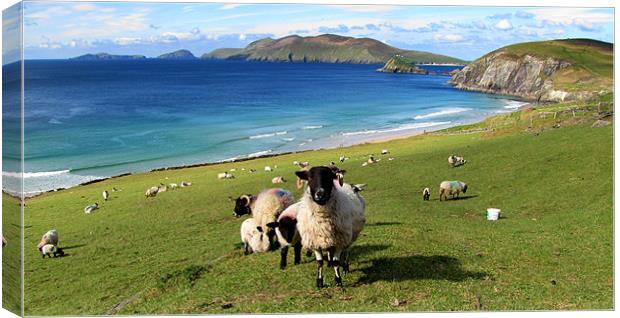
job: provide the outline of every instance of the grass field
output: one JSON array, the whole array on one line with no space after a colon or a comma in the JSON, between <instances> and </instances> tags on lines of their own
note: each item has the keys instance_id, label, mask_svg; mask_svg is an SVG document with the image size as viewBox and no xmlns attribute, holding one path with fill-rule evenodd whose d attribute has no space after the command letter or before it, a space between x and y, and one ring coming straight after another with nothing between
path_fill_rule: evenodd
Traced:
<instances>
[{"instance_id":1,"label":"grass field","mask_svg":"<svg viewBox=\"0 0 620 318\"><path fill-rule=\"evenodd\" d=\"M67 315L199 313L350 312L594 309L613 309L613 125L591 129L593 120L589 114L561 128L524 132L527 121L514 121L515 129L503 134L488 132L442 136L431 134L377 144L367 144L342 149L315 151L219 165L137 174L43 195L27 201L25 220L25 315ZM363 194L367 202L367 225L352 250L351 272L344 277L344 289L334 287L332 270L326 276L327 289L315 289L315 262L304 256L302 264L279 270L279 252L243 256L238 232L242 219L234 218L228 197L272 187L271 178L280 174L294 181L294 159L318 165L335 161L342 153L352 158L339 166L347 170L346 182L369 184ZM43 233L56 227L67 256L43 260L35 246ZM445 179L467 181L470 190L459 200L438 202L438 184ZM146 199L143 192L152 185L192 180L193 185ZM259 169L255 174L237 170L235 180L217 180L216 173L233 168ZM379 162L362 168L361 163L372 153L377 154L386 147L391 153ZM448 167L447 158L452 153L464 155L469 163L459 168ZM485 220L485 209L491 207L502 208L503 216L497 223ZM102 203L101 192L114 186L122 191L113 193L110 201ZM103 207L90 215L83 214L83 207L97 201ZM431 201L422 201L421 190L428 185L432 191ZM262 171L265 165L279 165L273 174ZM283 186L301 196L290 181Z\"/></svg>"}]
</instances>

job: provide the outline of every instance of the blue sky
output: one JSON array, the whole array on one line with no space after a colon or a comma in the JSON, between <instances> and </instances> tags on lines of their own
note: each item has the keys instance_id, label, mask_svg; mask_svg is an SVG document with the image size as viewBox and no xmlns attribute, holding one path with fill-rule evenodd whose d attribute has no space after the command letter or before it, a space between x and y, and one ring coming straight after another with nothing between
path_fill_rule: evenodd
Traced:
<instances>
[{"instance_id":1,"label":"blue sky","mask_svg":"<svg viewBox=\"0 0 620 318\"><path fill-rule=\"evenodd\" d=\"M492 50L512 43L562 38L584 37L613 42L613 9L589 8L492 7L348 5L280 5L272 4L252 5L181 3L47 2L26 2L24 6L24 30L25 58L66 58L87 53L106 52L116 54L141 54L152 56L183 48L188 49L198 56L216 48L227 47L243 47L252 41L266 37L276 38L294 34L306 36L328 33L358 37L370 37L400 48L422 50L472 60Z\"/></svg>"}]
</instances>

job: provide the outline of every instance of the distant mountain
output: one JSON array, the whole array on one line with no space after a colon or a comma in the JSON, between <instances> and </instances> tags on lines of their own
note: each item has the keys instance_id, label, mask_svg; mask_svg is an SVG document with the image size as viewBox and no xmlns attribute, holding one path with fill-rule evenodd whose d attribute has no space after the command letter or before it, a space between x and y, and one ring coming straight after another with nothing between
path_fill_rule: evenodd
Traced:
<instances>
[{"instance_id":1,"label":"distant mountain","mask_svg":"<svg viewBox=\"0 0 620 318\"><path fill-rule=\"evenodd\" d=\"M582 100L613 91L613 44L589 39L566 39L546 41L521 43L504 47L484 55L461 70L454 73L450 81L454 86L461 89L519 96L524 99L538 101L558 101Z\"/></svg>"},{"instance_id":2,"label":"distant mountain","mask_svg":"<svg viewBox=\"0 0 620 318\"><path fill-rule=\"evenodd\" d=\"M328 34L316 36L304 37L296 35L289 36L278 39L265 38L251 43L243 49L219 49L202 56L202 58L237 59L256 61L320 62L331 63L344 63L375 64L385 63L395 55L400 55L412 63L434 63L467 64L463 60L443 55L435 54L428 52L399 49L370 38L357 38Z\"/></svg>"},{"instance_id":3,"label":"distant mountain","mask_svg":"<svg viewBox=\"0 0 620 318\"><path fill-rule=\"evenodd\" d=\"M106 53L98 53L96 54L87 54L76 57L70 58L72 60L131 60L143 59L147 58L143 55L114 55Z\"/></svg>"},{"instance_id":4,"label":"distant mountain","mask_svg":"<svg viewBox=\"0 0 620 318\"><path fill-rule=\"evenodd\" d=\"M196 59L197 57L193 55L190 51L185 49L181 49L176 51L164 54L161 55L156 58L160 59L164 59L183 60Z\"/></svg>"}]
</instances>

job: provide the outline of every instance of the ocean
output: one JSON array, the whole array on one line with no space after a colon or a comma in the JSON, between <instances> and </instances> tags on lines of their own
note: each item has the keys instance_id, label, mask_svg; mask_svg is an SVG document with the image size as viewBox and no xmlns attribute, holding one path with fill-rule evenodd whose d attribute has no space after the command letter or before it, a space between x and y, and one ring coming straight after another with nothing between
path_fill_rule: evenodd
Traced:
<instances>
[{"instance_id":1,"label":"ocean","mask_svg":"<svg viewBox=\"0 0 620 318\"><path fill-rule=\"evenodd\" d=\"M24 190L28 195L59 188L65 188L92 180L132 172L140 172L158 168L237 159L284 152L342 146L474 122L495 113L510 111L524 104L506 97L458 90L447 84L448 76L435 76L379 73L375 71L381 65L335 64L310 63L306 64L202 60L180 61L158 60L114 61L26 60L25 65L25 157ZM18 175L4 164L3 176L6 185L16 184ZM424 66L433 72L444 73L456 68L448 66Z\"/></svg>"}]
</instances>

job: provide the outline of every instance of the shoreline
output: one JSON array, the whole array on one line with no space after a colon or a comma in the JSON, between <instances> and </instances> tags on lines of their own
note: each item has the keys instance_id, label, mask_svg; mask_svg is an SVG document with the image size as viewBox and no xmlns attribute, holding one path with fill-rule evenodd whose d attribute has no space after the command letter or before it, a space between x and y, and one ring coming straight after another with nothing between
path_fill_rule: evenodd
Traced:
<instances>
[{"instance_id":1,"label":"shoreline","mask_svg":"<svg viewBox=\"0 0 620 318\"><path fill-rule=\"evenodd\" d=\"M335 143L325 146L312 149L307 149L296 151L287 151L267 154L243 158L236 158L182 165L156 168L144 171L128 172L115 175L98 178L67 187L62 187L45 191L30 193L24 195L24 200L35 198L46 193L57 192L97 183L112 179L139 174L173 170L177 170L209 166L213 166L221 164L243 162L292 154L299 154L314 151L330 150L368 144L379 144L397 140L400 140L431 133L436 135L443 130L456 127L479 123L489 118L521 110L533 104L523 100L516 100L525 104L510 110L504 113L495 113L465 122L460 122L456 125L444 124L446 125L440 125L435 129L428 127L429 129L414 129L399 131L385 133L385 136L376 136L373 138L364 138L350 144L343 145ZM20 196L15 195L3 188L2 192L16 199L20 199ZM480 130L479 133L485 130Z\"/></svg>"}]
</instances>

